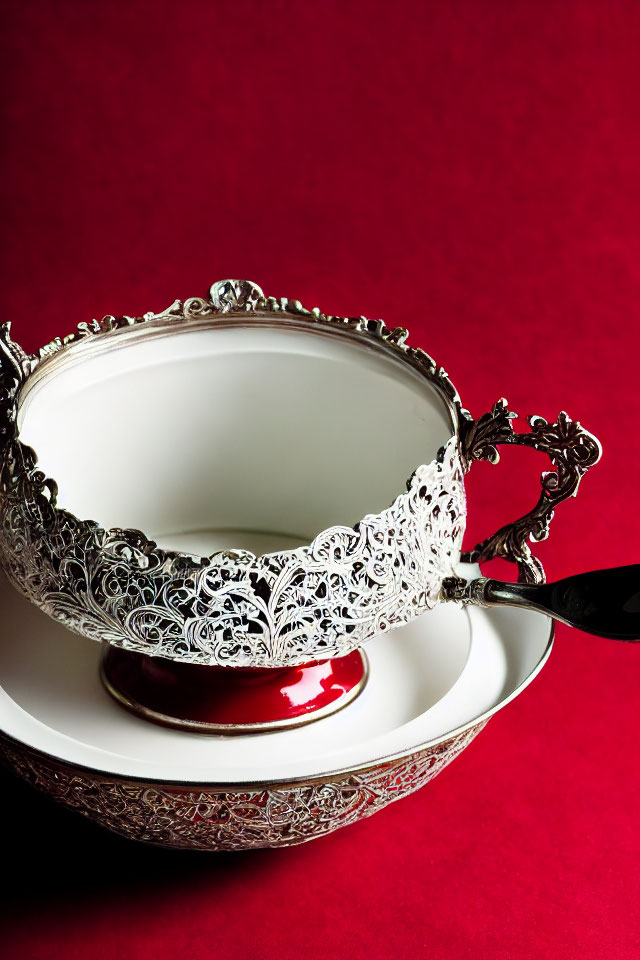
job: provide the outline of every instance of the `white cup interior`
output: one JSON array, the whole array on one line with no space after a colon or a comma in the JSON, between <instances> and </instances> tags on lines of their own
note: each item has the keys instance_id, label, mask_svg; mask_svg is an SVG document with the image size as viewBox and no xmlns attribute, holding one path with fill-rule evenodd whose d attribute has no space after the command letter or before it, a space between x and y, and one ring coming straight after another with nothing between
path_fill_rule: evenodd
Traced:
<instances>
[{"instance_id":1,"label":"white cup interior","mask_svg":"<svg viewBox=\"0 0 640 960\"><path fill-rule=\"evenodd\" d=\"M305 544L325 528L341 524L352 526L367 514L381 512L403 491L415 467L431 461L453 433L448 410L441 395L422 375L373 342L363 342L341 331L249 320L237 323L183 324L153 330L142 326L72 348L49 363L22 391L19 413L20 438L36 450L41 469L59 484L58 504L83 519L93 519L105 527L134 527L166 547L205 555L223 547L249 549L258 553Z\"/></svg>"}]
</instances>

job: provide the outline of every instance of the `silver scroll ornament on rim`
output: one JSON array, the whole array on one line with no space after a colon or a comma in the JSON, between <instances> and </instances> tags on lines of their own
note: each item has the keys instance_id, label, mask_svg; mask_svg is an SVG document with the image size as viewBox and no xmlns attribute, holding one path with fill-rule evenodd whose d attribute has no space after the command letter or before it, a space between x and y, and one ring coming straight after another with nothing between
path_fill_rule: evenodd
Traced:
<instances>
[{"instance_id":1,"label":"silver scroll ornament on rim","mask_svg":"<svg viewBox=\"0 0 640 960\"><path fill-rule=\"evenodd\" d=\"M498 460L496 445L524 443L547 452L557 470L543 475L543 491L535 509L501 530L463 558L483 560L500 555L518 564L519 579L537 581L544 575L526 540L545 537L555 504L575 492L582 474L600 456L599 442L563 413L555 425L533 417L530 434L515 434L505 400L476 422L464 408L447 374L424 351L408 346L405 328L388 329L381 320L337 317L306 309L297 300L266 298L255 284L230 279L213 285L209 297L175 301L165 312L137 317L111 317L79 325L77 333L52 342L30 357L11 341L8 324L0 329L0 559L12 583L43 610L79 633L133 651L196 663L235 666L285 666L345 654L385 630L411 620L447 596L459 598L464 592L453 571L459 559L465 522L464 474L474 459ZM366 517L354 527L332 527L319 534L309 546L257 556L246 551L223 550L204 558L162 549L138 530L104 529L93 521L80 519L57 505L57 485L39 469L35 451L20 441L17 426L18 399L23 384L49 358L79 342L97 338L137 324L170 325L246 313L317 324L371 339L411 366L434 385L448 406L457 430L432 463L420 465L389 509Z\"/></svg>"}]
</instances>

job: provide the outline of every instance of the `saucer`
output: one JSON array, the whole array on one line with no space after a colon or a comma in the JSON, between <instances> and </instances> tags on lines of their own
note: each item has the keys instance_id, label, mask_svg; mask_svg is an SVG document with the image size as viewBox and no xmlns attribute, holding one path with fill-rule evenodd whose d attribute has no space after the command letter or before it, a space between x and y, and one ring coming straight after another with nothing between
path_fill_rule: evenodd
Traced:
<instances>
[{"instance_id":1,"label":"saucer","mask_svg":"<svg viewBox=\"0 0 640 960\"><path fill-rule=\"evenodd\" d=\"M371 672L363 693L340 711L305 727L232 737L205 736L154 724L125 710L110 697L99 680L101 645L72 634L18 595L3 578L0 587L3 621L0 630L0 752L20 775L68 806L115 831L139 840L169 846L215 850L290 845L310 840L373 813L427 783L468 744L492 715L517 695L541 669L551 650L553 632L550 620L539 614L514 608L468 609L446 602L410 623L365 644Z\"/></svg>"}]
</instances>

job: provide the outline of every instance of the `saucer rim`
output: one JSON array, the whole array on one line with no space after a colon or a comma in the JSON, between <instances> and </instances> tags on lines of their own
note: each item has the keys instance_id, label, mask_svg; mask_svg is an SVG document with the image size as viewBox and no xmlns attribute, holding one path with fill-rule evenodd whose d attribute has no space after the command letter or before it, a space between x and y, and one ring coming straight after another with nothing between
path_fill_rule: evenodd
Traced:
<instances>
[{"instance_id":1,"label":"saucer rim","mask_svg":"<svg viewBox=\"0 0 640 960\"><path fill-rule=\"evenodd\" d=\"M425 752L450 741L478 727L479 731L496 714L516 698L539 674L549 658L555 639L555 625L553 620L545 616L549 623L549 631L546 643L538 661L530 672L507 696L479 715L440 736L383 756L310 776L230 781L200 780L176 780L159 777L146 777L109 771L62 758L18 739L0 727L0 744L4 741L16 750L30 754L62 769L113 783L147 785L151 788L169 788L173 791L186 792L201 789L210 793L227 794L242 791L276 790L344 781L351 776L374 771L387 765L413 756L417 757Z\"/></svg>"}]
</instances>

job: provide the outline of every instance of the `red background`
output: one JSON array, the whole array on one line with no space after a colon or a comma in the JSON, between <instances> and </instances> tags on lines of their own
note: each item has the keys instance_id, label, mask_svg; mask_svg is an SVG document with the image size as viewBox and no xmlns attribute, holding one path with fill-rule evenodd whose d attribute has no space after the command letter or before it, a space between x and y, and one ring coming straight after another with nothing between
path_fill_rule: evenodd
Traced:
<instances>
[{"instance_id":1,"label":"red background","mask_svg":"<svg viewBox=\"0 0 640 960\"><path fill-rule=\"evenodd\" d=\"M44 2L13 0L3 5L2 312L28 349L96 315L162 309L175 298L205 293L211 281L232 275L254 279L271 294L292 296L332 312L378 316L410 326L413 339L446 366L475 415L505 393L514 409L554 417L562 407L601 437L606 456L582 484L578 499L560 507L542 553L550 576L638 560L638 374L640 299L640 6L635 0L374 2L194 2ZM299 958L385 957L637 959L640 955L640 781L637 748L640 650L560 628L551 661L530 689L496 718L470 748L429 787L363 823L301 848L220 856L174 853L140 847L103 833L7 777L2 782L4 842L17 837L20 844L2 859L8 888L2 944L4 956L32 958ZM471 479L471 530L479 536L536 497L540 460L527 458L524 475L507 455L499 467L478 467Z\"/></svg>"}]
</instances>

